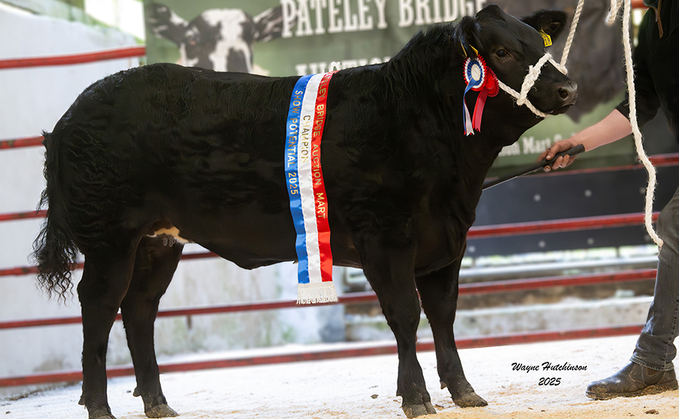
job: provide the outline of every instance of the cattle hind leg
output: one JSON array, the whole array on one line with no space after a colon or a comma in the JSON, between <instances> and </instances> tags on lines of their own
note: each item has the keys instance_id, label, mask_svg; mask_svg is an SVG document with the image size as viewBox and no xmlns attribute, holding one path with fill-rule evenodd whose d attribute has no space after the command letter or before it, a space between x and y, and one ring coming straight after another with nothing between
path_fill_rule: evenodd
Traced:
<instances>
[{"instance_id":1,"label":"cattle hind leg","mask_svg":"<svg viewBox=\"0 0 679 419\"><path fill-rule=\"evenodd\" d=\"M363 267L365 275L378 297L381 307L386 319L396 338L399 363L397 389L397 395L402 397L402 408L407 417L411 418L424 415L436 413L426 388L423 373L416 356L416 333L420 318L420 308L414 282L412 249L408 247L398 250L391 249L383 250L376 246L368 255L363 262Z\"/></svg>"},{"instance_id":2,"label":"cattle hind leg","mask_svg":"<svg viewBox=\"0 0 679 419\"><path fill-rule=\"evenodd\" d=\"M127 291L133 272L135 247L130 240L130 246L100 248L91 252L86 252L82 278L77 288L82 312L83 336L83 353L82 358L83 378L81 403L87 407L89 419L113 419L107 399L106 353L110 331L121 303Z\"/></svg>"},{"instance_id":3,"label":"cattle hind leg","mask_svg":"<svg viewBox=\"0 0 679 419\"><path fill-rule=\"evenodd\" d=\"M127 339L133 362L137 383L134 395L142 397L146 415L151 418L170 417L179 415L169 406L160 386L159 371L154 348L154 325L160 299L169 285L181 257L183 245L178 243L171 246L164 245L164 236L142 238L137 249L133 275L128 291L121 304L121 311Z\"/></svg>"},{"instance_id":4,"label":"cattle hind leg","mask_svg":"<svg viewBox=\"0 0 679 419\"><path fill-rule=\"evenodd\" d=\"M442 386L442 388L447 387L455 403L461 407L475 407L486 406L487 402L477 395L465 377L454 339L453 326L457 304L460 261L457 261L442 269L416 278L417 285L423 308L430 324L434 337L437 360L437 367Z\"/></svg>"}]
</instances>

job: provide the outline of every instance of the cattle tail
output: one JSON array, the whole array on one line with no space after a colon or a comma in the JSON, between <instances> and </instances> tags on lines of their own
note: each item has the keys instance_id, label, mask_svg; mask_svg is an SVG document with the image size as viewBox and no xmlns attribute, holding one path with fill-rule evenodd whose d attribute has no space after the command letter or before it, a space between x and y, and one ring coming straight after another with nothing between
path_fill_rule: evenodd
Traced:
<instances>
[{"instance_id":1,"label":"cattle tail","mask_svg":"<svg viewBox=\"0 0 679 419\"><path fill-rule=\"evenodd\" d=\"M45 171L46 187L42 193L38 209L49 205L47 217L38 236L34 242L34 251L32 255L32 260L38 268L38 281L40 285L49 295L56 294L63 300L72 287L71 272L76 262L78 249L73 240L73 235L67 221L68 211L61 189L65 186L58 181L59 165L59 141L52 141L49 133L43 132L44 139L43 143L46 148L45 155Z\"/></svg>"}]
</instances>

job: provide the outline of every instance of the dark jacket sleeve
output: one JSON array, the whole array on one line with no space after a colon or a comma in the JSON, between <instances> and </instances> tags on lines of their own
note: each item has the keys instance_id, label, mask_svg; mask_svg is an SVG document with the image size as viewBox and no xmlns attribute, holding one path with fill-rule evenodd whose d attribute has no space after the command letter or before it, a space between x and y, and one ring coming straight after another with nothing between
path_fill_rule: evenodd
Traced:
<instances>
[{"instance_id":1,"label":"dark jacket sleeve","mask_svg":"<svg viewBox=\"0 0 679 419\"><path fill-rule=\"evenodd\" d=\"M660 101L656 93L655 87L650 74L649 67L649 46L653 41L649 28L655 23L653 10L650 9L645 15L639 30L639 41L633 55L635 80L636 104L637 121L640 127L644 125L655 117L660 106ZM616 108L629 119L629 93L627 92L625 98Z\"/></svg>"}]
</instances>

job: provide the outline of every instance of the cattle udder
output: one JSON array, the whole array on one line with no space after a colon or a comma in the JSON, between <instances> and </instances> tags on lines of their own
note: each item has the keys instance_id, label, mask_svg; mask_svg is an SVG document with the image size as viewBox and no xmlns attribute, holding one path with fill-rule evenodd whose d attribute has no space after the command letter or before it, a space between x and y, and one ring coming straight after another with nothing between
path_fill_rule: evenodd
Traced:
<instances>
[{"instance_id":1,"label":"cattle udder","mask_svg":"<svg viewBox=\"0 0 679 419\"><path fill-rule=\"evenodd\" d=\"M106 396L106 352L108 334L120 308L138 382L135 394L141 396L147 417L175 416L161 389L153 342L153 329L159 301L170 282L182 252L182 243L168 247L167 231L178 230L180 235L247 269L296 259L295 238L284 174L285 125L291 94L298 77L271 78L239 73L224 73L157 63L111 75L86 89L49 133L45 133L47 185L41 202L49 204L47 219L34 247L41 286L63 298L72 288L70 272L78 251L85 255L84 271L76 290L81 304L84 340L82 359L83 377L81 404L86 405L90 418L113 418ZM501 81L518 91L529 68L546 52L540 31L555 38L563 29L565 13L543 10L519 21L494 6L487 6L474 17L465 17L456 24L440 24L418 34L387 63L338 71L330 80L323 140L322 164L326 186L333 263L362 268L397 339L399 363L397 388L407 417L435 413L416 355L415 341L421 303L433 330L440 380L461 407L487 405L465 378L453 337L459 269L486 173L503 146L514 143L524 131L542 120L502 91L487 100L480 131L465 137L463 128L464 58L480 55ZM527 98L542 112L563 113L575 100L575 84L548 63ZM465 97L472 108L478 93L471 91Z\"/></svg>"}]
</instances>

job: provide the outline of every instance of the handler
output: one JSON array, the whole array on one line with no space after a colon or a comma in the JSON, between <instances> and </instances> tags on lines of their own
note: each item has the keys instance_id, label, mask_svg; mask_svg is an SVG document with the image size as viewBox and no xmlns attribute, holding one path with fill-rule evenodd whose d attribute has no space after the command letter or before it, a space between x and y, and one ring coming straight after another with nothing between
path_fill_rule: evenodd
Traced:
<instances>
[{"instance_id":1,"label":"handler","mask_svg":"<svg viewBox=\"0 0 679 419\"><path fill-rule=\"evenodd\" d=\"M596 399L605 399L622 396L629 397L657 393L678 388L673 362L677 352L674 341L679 332L679 188L673 197L661 212L657 227L664 244L660 251L654 295L646 323L638 340L630 362L618 372L610 377L591 383L587 389L586 396ZM659 108L662 108L669 122L671 133L679 142L679 0L643 0L649 9L645 14L639 30L639 41L634 53L634 68L637 97L637 115L640 127L655 117ZM606 118L570 138L557 142L540 157L550 159L558 153L581 143L587 151L618 140L632 133L629 117L629 103L627 97ZM576 158L565 156L557 159L546 171L570 165Z\"/></svg>"}]
</instances>

